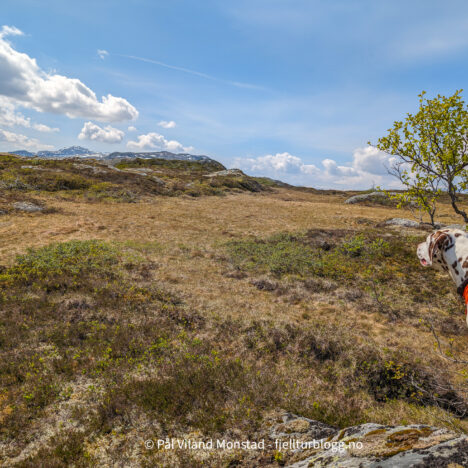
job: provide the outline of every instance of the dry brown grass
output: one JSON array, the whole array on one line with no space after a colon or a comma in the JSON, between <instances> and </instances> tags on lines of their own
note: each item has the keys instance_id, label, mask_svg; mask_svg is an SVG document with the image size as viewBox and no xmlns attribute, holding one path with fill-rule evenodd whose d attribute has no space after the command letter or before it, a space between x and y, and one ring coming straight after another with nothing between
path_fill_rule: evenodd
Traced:
<instances>
[{"instance_id":1,"label":"dry brown grass","mask_svg":"<svg viewBox=\"0 0 468 468\"><path fill-rule=\"evenodd\" d=\"M75 239L97 239L120 242L132 241L147 248L149 258L159 263L158 277L174 287L188 303L203 311L238 318L270 318L301 323L304 312L315 317L318 309L324 320L337 322L337 326L351 326L369 330L383 344L390 346L413 346L415 342L414 330L402 328L396 331L377 314L353 309L352 304L346 304L347 313L343 313L342 306L326 295L317 303L286 304L275 299L267 292L254 288L247 279L233 281L213 260L220 255L218 247L226 241L247 236L264 237L282 231L301 231L313 228L336 229L363 229L362 219L376 223L391 217L402 217L401 210L384 207L371 207L355 205L343 205L344 196L310 194L288 189L279 189L273 194L237 194L224 197L180 198L156 198L150 203L127 204L123 203L92 204L43 200L60 211L46 216L38 214L8 215L0 218L0 263L10 263L15 255L24 252L27 247L35 247ZM423 340L417 343L418 349L431 351L434 343L427 333L422 333ZM450 207L442 205L441 212L447 215L443 222L460 222L450 211ZM443 281L451 281L447 276Z\"/></svg>"},{"instance_id":2,"label":"dry brown grass","mask_svg":"<svg viewBox=\"0 0 468 468\"><path fill-rule=\"evenodd\" d=\"M279 189L273 194L237 194L224 197L180 198L156 198L149 203L90 204L44 199L47 203L61 211L46 216L36 215L11 215L0 217L0 262L9 262L28 247L35 247L75 239L98 239L121 242L132 241L145 244L158 243L163 249L157 249L154 259L160 264L160 277L171 283L177 283L179 288L194 304L207 310L220 311L235 317L266 316L299 320L305 306L308 310L312 305L301 305L289 307L285 312L283 305L265 301L267 294L252 288L248 281L235 281L223 275L222 269L213 267L213 257L219 255L218 245L229 240L246 236L266 237L277 232L290 231L301 231L313 228L336 229L363 229L362 219L366 219L376 223L390 217L403 216L400 210L381 207L367 207L342 204L343 196L307 194L293 190ZM449 208L444 206L443 211L450 213ZM456 217L444 219L456 222Z\"/></svg>"}]
</instances>

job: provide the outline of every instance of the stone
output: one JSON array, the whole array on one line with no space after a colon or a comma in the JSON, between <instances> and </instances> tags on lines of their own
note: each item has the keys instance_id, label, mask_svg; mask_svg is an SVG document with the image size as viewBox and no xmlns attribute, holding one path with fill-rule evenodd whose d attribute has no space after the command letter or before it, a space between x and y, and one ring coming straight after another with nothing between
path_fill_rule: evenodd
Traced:
<instances>
[{"instance_id":1,"label":"stone","mask_svg":"<svg viewBox=\"0 0 468 468\"><path fill-rule=\"evenodd\" d=\"M225 170L219 171L205 175L204 176L204 177L208 177L227 176L245 176L245 174L239 169L229 169Z\"/></svg>"},{"instance_id":2,"label":"stone","mask_svg":"<svg viewBox=\"0 0 468 468\"><path fill-rule=\"evenodd\" d=\"M442 226L449 229L459 229L465 231L466 231L466 229L467 225L463 224L452 224L448 225Z\"/></svg>"},{"instance_id":3,"label":"stone","mask_svg":"<svg viewBox=\"0 0 468 468\"><path fill-rule=\"evenodd\" d=\"M74 163L73 166L78 169L85 169L90 170L94 173L92 174L103 174L107 173L107 170L100 167L87 164L78 163Z\"/></svg>"},{"instance_id":4,"label":"stone","mask_svg":"<svg viewBox=\"0 0 468 468\"><path fill-rule=\"evenodd\" d=\"M420 223L416 221L408 219L402 218L391 218L381 223L382 225L391 226L397 226L410 228L414 228L418 229L420 227Z\"/></svg>"},{"instance_id":5,"label":"stone","mask_svg":"<svg viewBox=\"0 0 468 468\"><path fill-rule=\"evenodd\" d=\"M56 169L48 167L43 167L31 165L23 165L22 164L21 169L28 169L37 171L41 171L54 172L58 173L59 172L63 172L63 170L61 169Z\"/></svg>"},{"instance_id":6,"label":"stone","mask_svg":"<svg viewBox=\"0 0 468 468\"><path fill-rule=\"evenodd\" d=\"M150 172L152 172L153 171L149 168L125 168L124 171L127 172L144 176L148 176Z\"/></svg>"},{"instance_id":7,"label":"stone","mask_svg":"<svg viewBox=\"0 0 468 468\"><path fill-rule=\"evenodd\" d=\"M40 206L30 202L15 202L12 207L19 211L30 212L40 212L44 210L44 208Z\"/></svg>"},{"instance_id":8,"label":"stone","mask_svg":"<svg viewBox=\"0 0 468 468\"><path fill-rule=\"evenodd\" d=\"M359 194L351 197L347 199L344 203L347 204L354 204L364 202L370 202L378 200L390 199L389 198L386 193L382 192L370 192L372 193Z\"/></svg>"},{"instance_id":9,"label":"stone","mask_svg":"<svg viewBox=\"0 0 468 468\"><path fill-rule=\"evenodd\" d=\"M156 176L150 176L150 179L157 183L158 185L162 186L166 186L166 182L160 178Z\"/></svg>"}]
</instances>

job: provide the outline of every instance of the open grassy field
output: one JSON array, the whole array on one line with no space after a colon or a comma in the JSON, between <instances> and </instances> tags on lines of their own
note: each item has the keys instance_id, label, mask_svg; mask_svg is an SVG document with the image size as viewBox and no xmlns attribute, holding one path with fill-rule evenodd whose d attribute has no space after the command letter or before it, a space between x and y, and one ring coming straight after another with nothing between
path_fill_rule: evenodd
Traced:
<instances>
[{"instance_id":1,"label":"open grassy field","mask_svg":"<svg viewBox=\"0 0 468 468\"><path fill-rule=\"evenodd\" d=\"M343 205L346 194L280 188L222 190L222 197L203 189L195 196L183 190L175 196L151 190L139 193L138 201L110 195L120 193L115 186L105 197L86 196L92 188L77 185L72 190L7 187L2 192L3 201L30 197L50 210L39 213L6 212L0 219L0 457L7 466L123 466L255 466L280 466L286 459L274 453L260 455L229 451L206 454L202 460L183 450L172 452L145 449L144 440L178 436L235 438L241 435L253 439L262 435L269 416L279 408L341 427L370 421L385 424L423 423L468 432L467 364L468 336L462 304L449 277L419 266L414 247L427 235L426 231L378 227L378 223L390 217L410 217L409 213L390 206ZM440 220L445 223L458 222L447 205L440 205Z\"/></svg>"}]
</instances>

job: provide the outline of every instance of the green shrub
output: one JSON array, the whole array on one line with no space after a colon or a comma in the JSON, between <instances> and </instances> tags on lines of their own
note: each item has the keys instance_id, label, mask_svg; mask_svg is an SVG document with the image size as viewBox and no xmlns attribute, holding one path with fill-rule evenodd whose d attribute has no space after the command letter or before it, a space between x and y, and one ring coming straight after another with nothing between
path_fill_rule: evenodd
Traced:
<instances>
[{"instance_id":1,"label":"green shrub","mask_svg":"<svg viewBox=\"0 0 468 468\"><path fill-rule=\"evenodd\" d=\"M38 173L24 176L24 181L27 185L32 187L36 190L42 190L52 192L64 190L80 190L89 188L92 184L92 181L81 176L73 174L61 174L46 172Z\"/></svg>"},{"instance_id":2,"label":"green shrub","mask_svg":"<svg viewBox=\"0 0 468 468\"><path fill-rule=\"evenodd\" d=\"M258 240L234 241L228 243L227 247L231 260L236 267L252 270L263 271L269 272L279 277L290 274L301 275L305 275L314 271L317 267L318 258L310 247L299 242L293 237L287 235L278 235L264 241Z\"/></svg>"},{"instance_id":3,"label":"green shrub","mask_svg":"<svg viewBox=\"0 0 468 468\"><path fill-rule=\"evenodd\" d=\"M109 244L96 240L81 241L75 240L63 243L50 245L36 249L29 249L28 253L17 256L15 264L0 274L0 290L19 285L35 285L39 287L56 288L78 287L83 281L87 286L89 277L101 277L113 278L115 274L111 267L118 262L117 250Z\"/></svg>"},{"instance_id":4,"label":"green shrub","mask_svg":"<svg viewBox=\"0 0 468 468\"><path fill-rule=\"evenodd\" d=\"M202 162L198 161L175 160L159 159L148 159L137 158L129 160L123 160L115 165L118 169L135 168L142 168L146 167L151 168L164 168L172 170L206 173L224 170L225 168L222 164L215 161Z\"/></svg>"},{"instance_id":5,"label":"green shrub","mask_svg":"<svg viewBox=\"0 0 468 468\"><path fill-rule=\"evenodd\" d=\"M362 254L365 247L365 239L362 233L354 236L349 240L342 243L341 248L342 252L346 255L353 257L357 257Z\"/></svg>"},{"instance_id":6,"label":"green shrub","mask_svg":"<svg viewBox=\"0 0 468 468\"><path fill-rule=\"evenodd\" d=\"M264 239L253 238L231 241L225 244L228 260L234 268L255 274L270 274L276 278L292 276L304 282L319 277L340 282L348 287L357 287L374 297L378 294L380 300L374 300L375 306L382 299L384 303L392 303L406 297L404 308L411 309L409 298L419 302L430 302L435 300L433 292L438 291L437 299L444 308L457 308L456 304L451 294L448 283L437 281L435 271L430 269L422 270L414 254L415 246L420 240L416 238L401 238L396 236L383 239L374 232L360 233L349 236L334 236L332 231L328 237L327 245L323 246L323 241L314 242L310 233L280 233ZM381 302L377 309L382 309ZM377 287L382 290L376 292Z\"/></svg>"}]
</instances>

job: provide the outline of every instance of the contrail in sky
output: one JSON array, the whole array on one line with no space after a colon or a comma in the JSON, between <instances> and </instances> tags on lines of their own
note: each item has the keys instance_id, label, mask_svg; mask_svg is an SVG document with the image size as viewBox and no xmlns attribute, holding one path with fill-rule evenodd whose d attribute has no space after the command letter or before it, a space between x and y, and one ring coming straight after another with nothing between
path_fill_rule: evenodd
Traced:
<instances>
[{"instance_id":1,"label":"contrail in sky","mask_svg":"<svg viewBox=\"0 0 468 468\"><path fill-rule=\"evenodd\" d=\"M256 90L266 90L263 87L247 83L244 83L235 81L225 80L200 72L189 69L182 67L176 66L159 61L147 58L137 56L120 54L115 54L115 55L126 58L156 65L188 74L210 80L241 88Z\"/></svg>"}]
</instances>

